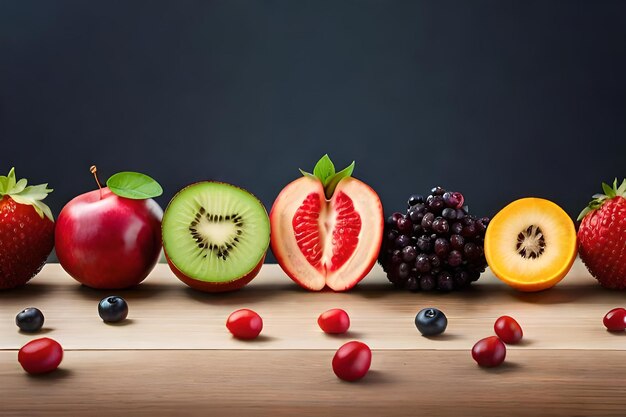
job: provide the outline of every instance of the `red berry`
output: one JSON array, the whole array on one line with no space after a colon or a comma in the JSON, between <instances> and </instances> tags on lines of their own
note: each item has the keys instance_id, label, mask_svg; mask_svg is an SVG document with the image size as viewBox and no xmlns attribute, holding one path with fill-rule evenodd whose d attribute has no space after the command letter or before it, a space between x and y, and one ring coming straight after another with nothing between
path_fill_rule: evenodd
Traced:
<instances>
[{"instance_id":1,"label":"red berry","mask_svg":"<svg viewBox=\"0 0 626 417\"><path fill-rule=\"evenodd\" d=\"M509 344L516 344L521 340L523 336L523 332L521 327L516 320L509 316L502 316L497 319L494 325L494 329L496 334L504 343Z\"/></svg>"},{"instance_id":2,"label":"red berry","mask_svg":"<svg viewBox=\"0 0 626 417\"><path fill-rule=\"evenodd\" d=\"M626 289L626 253L623 249L626 238L626 178L618 188L617 178L612 186L603 183L604 195L596 195L591 203L579 216L579 220L582 218L578 233L579 249L579 255L591 274L597 279L602 286L613 289Z\"/></svg>"},{"instance_id":3,"label":"red berry","mask_svg":"<svg viewBox=\"0 0 626 417\"><path fill-rule=\"evenodd\" d=\"M38 374L50 372L56 370L63 359L63 350L60 344L54 340L49 338L40 338L31 341L22 347L18 353L18 361L26 372L33 374Z\"/></svg>"},{"instance_id":4,"label":"red berry","mask_svg":"<svg viewBox=\"0 0 626 417\"><path fill-rule=\"evenodd\" d=\"M492 367L499 366L504 361L506 354L506 348L503 342L496 336L492 336L480 340L472 347L472 357L481 367Z\"/></svg>"},{"instance_id":5,"label":"red berry","mask_svg":"<svg viewBox=\"0 0 626 417\"><path fill-rule=\"evenodd\" d=\"M341 346L334 355L332 362L333 372L341 379L347 381L355 381L364 377L367 373L370 367L372 354L370 348L364 343L356 341L351 341Z\"/></svg>"},{"instance_id":6,"label":"red berry","mask_svg":"<svg viewBox=\"0 0 626 417\"><path fill-rule=\"evenodd\" d=\"M606 328L610 331L624 331L626 328L626 309L619 307L621 308L615 308L611 310L604 316L603 323Z\"/></svg>"},{"instance_id":7,"label":"red berry","mask_svg":"<svg viewBox=\"0 0 626 417\"><path fill-rule=\"evenodd\" d=\"M54 222L44 215L39 215L33 205L17 203L10 195L4 195L0 190L0 289L7 289L23 285L38 273L44 264L54 245L54 232L55 226Z\"/></svg>"},{"instance_id":8,"label":"red berry","mask_svg":"<svg viewBox=\"0 0 626 417\"><path fill-rule=\"evenodd\" d=\"M344 310L340 309L331 309L321 314L318 318L318 324L321 329L326 333L333 334L342 334L348 331L350 324L350 319L348 315Z\"/></svg>"},{"instance_id":9,"label":"red berry","mask_svg":"<svg viewBox=\"0 0 626 417\"><path fill-rule=\"evenodd\" d=\"M226 326L233 336L240 339L254 339L259 335L263 327L263 322L261 317L254 311L247 309L240 309L230 314L226 322Z\"/></svg>"}]
</instances>

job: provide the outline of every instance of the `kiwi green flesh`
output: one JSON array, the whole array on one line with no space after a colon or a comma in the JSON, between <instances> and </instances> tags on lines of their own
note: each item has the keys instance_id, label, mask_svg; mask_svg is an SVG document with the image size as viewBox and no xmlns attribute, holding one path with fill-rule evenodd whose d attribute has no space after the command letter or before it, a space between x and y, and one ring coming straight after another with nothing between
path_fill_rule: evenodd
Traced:
<instances>
[{"instance_id":1,"label":"kiwi green flesh","mask_svg":"<svg viewBox=\"0 0 626 417\"><path fill-rule=\"evenodd\" d=\"M190 278L207 282L229 282L244 276L256 267L265 254L269 244L270 228L269 220L266 210L259 200L247 191L232 185L218 182L200 182L189 186L180 191L169 204L163 216L162 225L163 246L169 261L175 265L177 269Z\"/></svg>"}]
</instances>

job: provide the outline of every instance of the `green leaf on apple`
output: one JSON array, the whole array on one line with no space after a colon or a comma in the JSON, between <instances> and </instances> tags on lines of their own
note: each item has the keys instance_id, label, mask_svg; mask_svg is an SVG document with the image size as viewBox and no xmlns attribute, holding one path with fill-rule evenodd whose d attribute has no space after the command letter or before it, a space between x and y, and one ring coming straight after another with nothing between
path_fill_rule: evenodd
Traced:
<instances>
[{"instance_id":1,"label":"green leaf on apple","mask_svg":"<svg viewBox=\"0 0 626 417\"><path fill-rule=\"evenodd\" d=\"M115 194L121 197L132 199L147 199L160 196L163 192L161 185L151 177L147 175L135 172L130 172L129 171L116 173L107 180L107 187Z\"/></svg>"}]
</instances>

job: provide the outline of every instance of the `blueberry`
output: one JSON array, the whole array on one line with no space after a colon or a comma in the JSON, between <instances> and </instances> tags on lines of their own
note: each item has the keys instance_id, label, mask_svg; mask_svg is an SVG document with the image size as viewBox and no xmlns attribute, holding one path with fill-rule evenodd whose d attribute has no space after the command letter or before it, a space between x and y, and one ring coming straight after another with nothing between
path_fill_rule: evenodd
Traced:
<instances>
[{"instance_id":1,"label":"blueberry","mask_svg":"<svg viewBox=\"0 0 626 417\"><path fill-rule=\"evenodd\" d=\"M422 335L427 336L437 335L443 333L447 326L447 319L444 313L435 308L425 308L418 313L415 319L415 325Z\"/></svg>"},{"instance_id":2,"label":"blueberry","mask_svg":"<svg viewBox=\"0 0 626 417\"><path fill-rule=\"evenodd\" d=\"M442 210L442 216L447 219L449 220L453 220L456 219L456 215L457 213L456 209L450 208L446 208Z\"/></svg>"},{"instance_id":3,"label":"blueberry","mask_svg":"<svg viewBox=\"0 0 626 417\"><path fill-rule=\"evenodd\" d=\"M419 203L423 203L424 201L424 197L420 195L414 194L416 195L411 195L408 201L408 205L410 206L414 206Z\"/></svg>"},{"instance_id":4,"label":"blueberry","mask_svg":"<svg viewBox=\"0 0 626 417\"><path fill-rule=\"evenodd\" d=\"M101 300L98 306L98 312L103 321L108 322L118 322L123 320L127 318L128 312L128 306L125 300L118 296L109 296Z\"/></svg>"},{"instance_id":5,"label":"blueberry","mask_svg":"<svg viewBox=\"0 0 626 417\"><path fill-rule=\"evenodd\" d=\"M30 333L39 331L42 327L44 323L44 317L42 313L38 308L30 307L25 309L18 313L15 320L16 324L21 331Z\"/></svg>"}]
</instances>

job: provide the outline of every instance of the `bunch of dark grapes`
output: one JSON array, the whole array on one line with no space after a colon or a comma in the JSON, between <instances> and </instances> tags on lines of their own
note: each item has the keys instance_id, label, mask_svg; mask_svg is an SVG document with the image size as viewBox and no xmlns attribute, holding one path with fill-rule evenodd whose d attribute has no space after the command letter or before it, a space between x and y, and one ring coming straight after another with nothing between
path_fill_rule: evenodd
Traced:
<instances>
[{"instance_id":1,"label":"bunch of dark grapes","mask_svg":"<svg viewBox=\"0 0 626 417\"><path fill-rule=\"evenodd\" d=\"M385 229L379 260L388 278L396 287L416 291L430 291L434 290L449 291L466 288L483 273L487 265L484 253L484 236L489 221L487 217L477 218L469 214L462 194L458 192L448 192L440 187L434 187L428 197L414 195L409 198L406 214L396 212L386 220Z\"/></svg>"}]
</instances>

